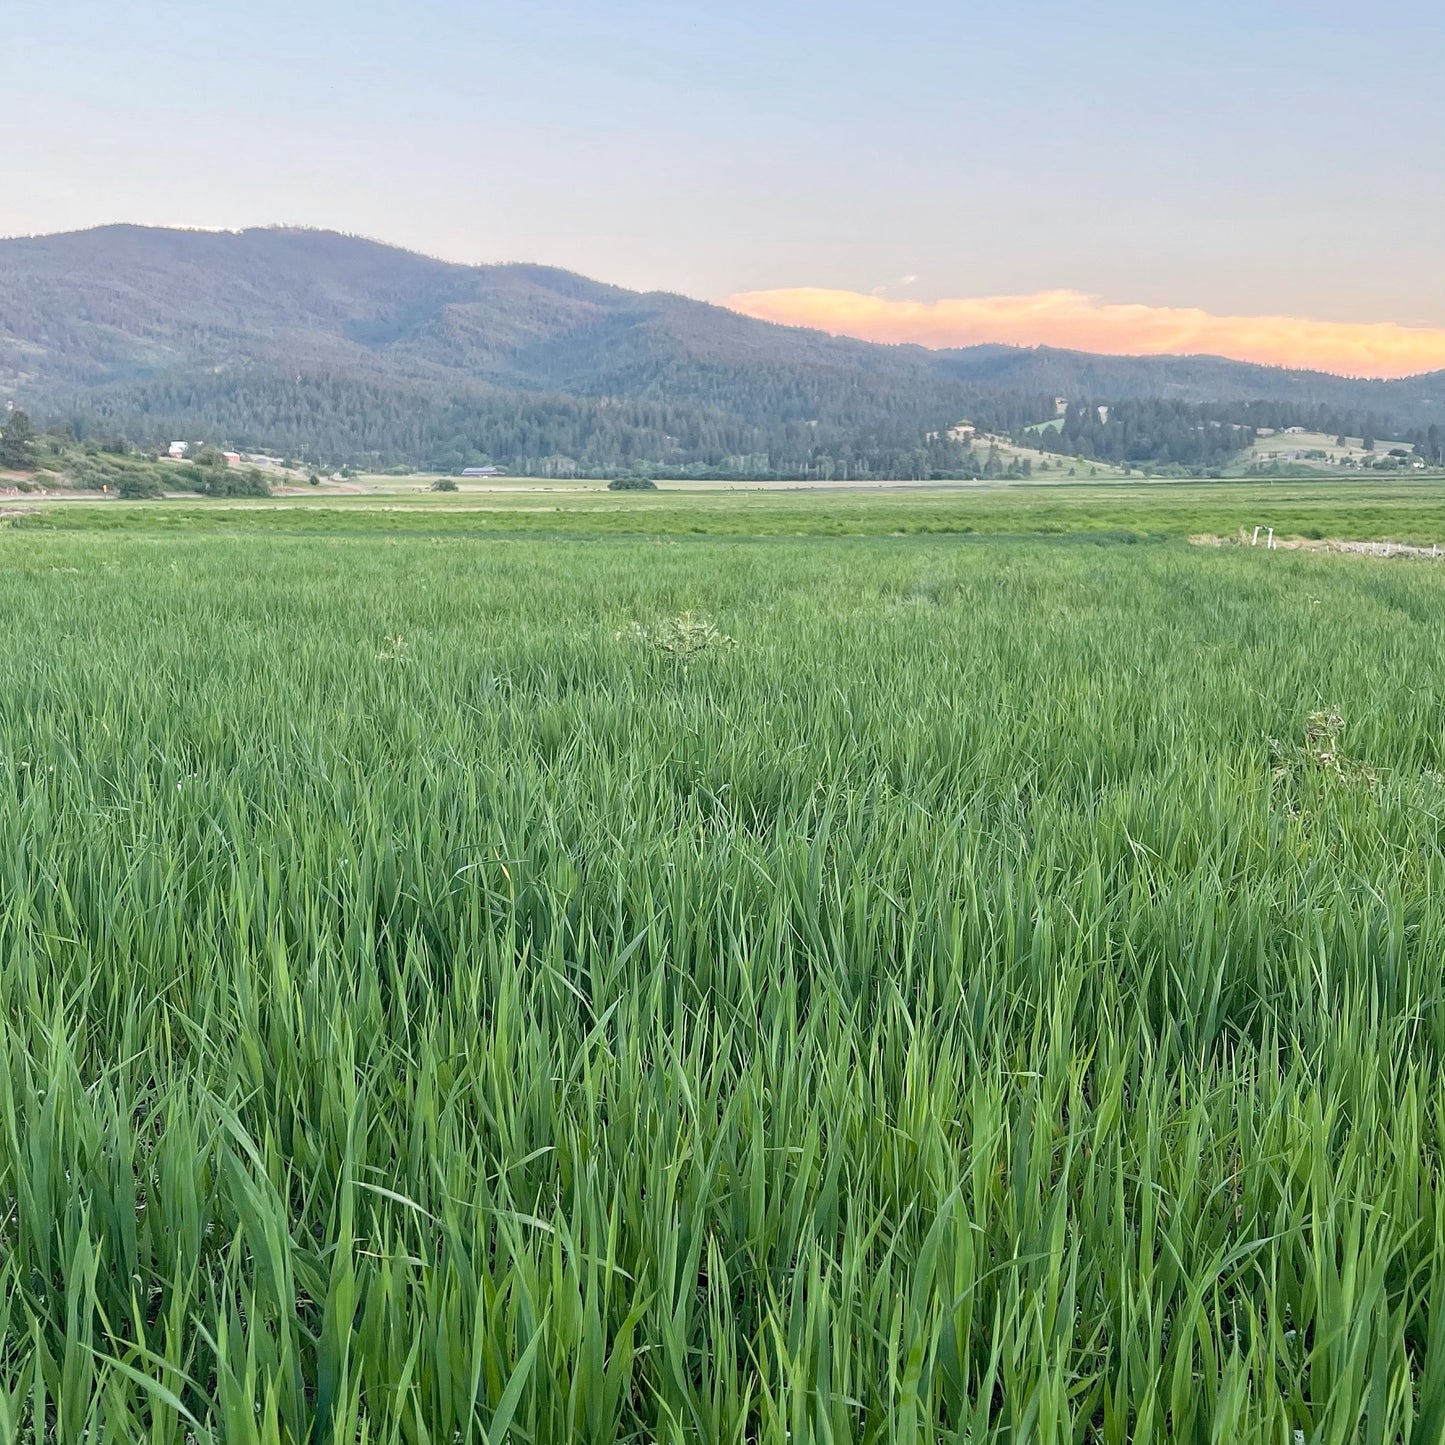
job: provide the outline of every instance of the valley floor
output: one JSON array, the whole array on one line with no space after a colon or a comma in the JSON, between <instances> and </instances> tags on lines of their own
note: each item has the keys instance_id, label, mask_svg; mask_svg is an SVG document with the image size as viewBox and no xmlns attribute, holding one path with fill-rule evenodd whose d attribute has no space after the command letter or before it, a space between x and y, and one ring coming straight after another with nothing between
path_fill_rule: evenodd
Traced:
<instances>
[{"instance_id":1,"label":"valley floor","mask_svg":"<svg viewBox=\"0 0 1445 1445\"><path fill-rule=\"evenodd\" d=\"M1185 481L999 482L870 485L850 488L779 484L664 483L656 492L610 492L602 482L557 483L516 480L437 494L418 482L392 484L396 490L305 491L263 499L230 500L183 495L155 501L98 500L93 493L0 497L0 510L27 527L56 530L199 536L217 528L281 535L460 535L613 537L946 537L1035 536L1048 539L1118 537L1157 542L1206 535L1237 540L1273 528L1277 538L1354 540L1445 545L1445 478Z\"/></svg>"},{"instance_id":2,"label":"valley floor","mask_svg":"<svg viewBox=\"0 0 1445 1445\"><path fill-rule=\"evenodd\" d=\"M1280 536L1431 542L1445 535L1438 484L1030 486L895 494L677 492L13 505L0 524L0 1438L222 1441L1138 1441L1438 1440L1445 1434L1445 662L1445 569L1301 549L1189 544L1272 524Z\"/></svg>"}]
</instances>

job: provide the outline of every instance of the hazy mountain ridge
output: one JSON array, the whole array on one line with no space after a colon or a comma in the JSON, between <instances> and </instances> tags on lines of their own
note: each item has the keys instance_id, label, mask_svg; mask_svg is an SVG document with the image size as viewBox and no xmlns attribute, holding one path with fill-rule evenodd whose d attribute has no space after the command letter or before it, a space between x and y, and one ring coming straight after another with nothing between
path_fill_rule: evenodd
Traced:
<instances>
[{"instance_id":1,"label":"hazy mountain ridge","mask_svg":"<svg viewBox=\"0 0 1445 1445\"><path fill-rule=\"evenodd\" d=\"M1105 400L1155 396L1190 401L1271 400L1375 415L1400 428L1445 420L1445 373L1398 382L1365 382L1210 358L1126 358L993 346L943 352L879 345L760 322L706 303L664 293L637 293L537 264L461 266L338 233L274 229L214 233L113 226L91 231L0 241L0 392L42 415L144 436L197 431L235 444L309 450L328 459L432 460L483 454L521 460L547 456L701 464L763 453L804 468L819 454L923 454L927 431L982 412L1001 427L1039 418L1057 395Z\"/></svg>"},{"instance_id":2,"label":"hazy mountain ridge","mask_svg":"<svg viewBox=\"0 0 1445 1445\"><path fill-rule=\"evenodd\" d=\"M1075 396L1123 399L1153 397L1191 401L1236 401L1273 400L1386 413L1401 424L1426 424L1445 416L1445 370L1397 380L1341 377L1330 373L1265 365L1206 355L1115 356L1042 347L983 346L935 353L944 372L964 382L983 382L1000 389L1055 390Z\"/></svg>"}]
</instances>

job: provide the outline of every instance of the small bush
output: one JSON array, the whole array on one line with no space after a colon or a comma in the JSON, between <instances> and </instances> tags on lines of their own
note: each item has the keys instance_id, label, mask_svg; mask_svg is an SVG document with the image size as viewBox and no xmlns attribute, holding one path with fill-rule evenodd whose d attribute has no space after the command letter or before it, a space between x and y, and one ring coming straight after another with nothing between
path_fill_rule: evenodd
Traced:
<instances>
[{"instance_id":1,"label":"small bush","mask_svg":"<svg viewBox=\"0 0 1445 1445\"><path fill-rule=\"evenodd\" d=\"M631 475L613 479L608 484L608 489L615 491L654 491L658 490L655 482L649 477L638 475Z\"/></svg>"},{"instance_id":2,"label":"small bush","mask_svg":"<svg viewBox=\"0 0 1445 1445\"><path fill-rule=\"evenodd\" d=\"M459 490L457 482L447 476L439 479L432 483L430 489L434 492L454 493Z\"/></svg>"},{"instance_id":3,"label":"small bush","mask_svg":"<svg viewBox=\"0 0 1445 1445\"><path fill-rule=\"evenodd\" d=\"M164 490L159 480L154 477L142 473L127 475L121 478L117 485L118 495L125 500L157 499L164 496Z\"/></svg>"},{"instance_id":4,"label":"small bush","mask_svg":"<svg viewBox=\"0 0 1445 1445\"><path fill-rule=\"evenodd\" d=\"M711 619L689 611L648 628L637 623L615 634L617 640L629 639L643 644L686 665L705 653L735 646L735 639L723 633Z\"/></svg>"},{"instance_id":5,"label":"small bush","mask_svg":"<svg viewBox=\"0 0 1445 1445\"><path fill-rule=\"evenodd\" d=\"M1360 759L1346 753L1342 742L1345 725L1343 717L1332 709L1311 712L1304 724L1302 743L1291 747L1271 738L1269 746L1272 764L1272 778L1277 783L1292 783L1311 773L1322 776L1331 782L1372 787L1379 781L1376 771Z\"/></svg>"},{"instance_id":6,"label":"small bush","mask_svg":"<svg viewBox=\"0 0 1445 1445\"><path fill-rule=\"evenodd\" d=\"M256 469L249 469L243 472L231 468L224 471L215 471L205 478L200 489L204 495L215 498L267 497L271 495L270 488L262 473Z\"/></svg>"}]
</instances>

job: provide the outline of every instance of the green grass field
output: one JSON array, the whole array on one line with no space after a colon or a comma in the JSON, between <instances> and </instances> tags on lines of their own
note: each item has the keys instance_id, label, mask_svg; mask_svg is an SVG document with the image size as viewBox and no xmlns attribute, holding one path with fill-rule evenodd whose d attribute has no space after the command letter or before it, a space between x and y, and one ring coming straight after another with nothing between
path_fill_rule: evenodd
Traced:
<instances>
[{"instance_id":1,"label":"green grass field","mask_svg":"<svg viewBox=\"0 0 1445 1445\"><path fill-rule=\"evenodd\" d=\"M1440 488L1345 486L1047 489L899 496L581 498L573 505L56 505L0 529L0 1441L517 1442L1437 1442L1445 1437L1445 1222L1439 1180L1445 1123L1445 568L1186 543L1260 521L1350 537L1445 535Z\"/></svg>"},{"instance_id":2,"label":"green grass field","mask_svg":"<svg viewBox=\"0 0 1445 1445\"><path fill-rule=\"evenodd\" d=\"M10 503L12 525L39 531L184 536L270 536L324 539L519 538L622 539L896 537L1175 540L1204 534L1232 539L1256 526L1274 527L1279 536L1445 544L1445 487L1438 478L1383 480L1166 481L958 484L866 490L771 487L733 490L678 488L649 493L468 493L401 496L305 496L259 501L200 499L134 503Z\"/></svg>"}]
</instances>

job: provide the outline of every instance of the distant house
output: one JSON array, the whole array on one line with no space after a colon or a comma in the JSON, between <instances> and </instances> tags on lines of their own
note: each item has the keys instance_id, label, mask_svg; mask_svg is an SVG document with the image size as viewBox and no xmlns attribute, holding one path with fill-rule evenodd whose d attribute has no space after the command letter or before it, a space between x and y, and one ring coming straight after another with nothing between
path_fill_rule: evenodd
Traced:
<instances>
[{"instance_id":1,"label":"distant house","mask_svg":"<svg viewBox=\"0 0 1445 1445\"><path fill-rule=\"evenodd\" d=\"M964 420L950 428L947 434L950 440L961 442L972 438L976 435L977 429L975 424L968 420Z\"/></svg>"},{"instance_id":2,"label":"distant house","mask_svg":"<svg viewBox=\"0 0 1445 1445\"><path fill-rule=\"evenodd\" d=\"M237 466L241 464L242 458L240 454L235 452L228 451L223 454L228 466Z\"/></svg>"},{"instance_id":3,"label":"distant house","mask_svg":"<svg viewBox=\"0 0 1445 1445\"><path fill-rule=\"evenodd\" d=\"M1054 397L1055 413L1056 417L1062 417L1067 415L1069 404L1067 397Z\"/></svg>"},{"instance_id":4,"label":"distant house","mask_svg":"<svg viewBox=\"0 0 1445 1445\"><path fill-rule=\"evenodd\" d=\"M186 456L188 449L188 443L181 441L174 441L169 445L168 452L169 457L176 459L182 459Z\"/></svg>"},{"instance_id":5,"label":"distant house","mask_svg":"<svg viewBox=\"0 0 1445 1445\"><path fill-rule=\"evenodd\" d=\"M1292 426L1283 429L1284 434L1293 435L1298 435L1305 434L1306 428L1302 426Z\"/></svg>"},{"instance_id":6,"label":"distant house","mask_svg":"<svg viewBox=\"0 0 1445 1445\"><path fill-rule=\"evenodd\" d=\"M474 467L464 468L460 474L463 478L484 478L495 477L501 475L500 468L493 466L486 467Z\"/></svg>"}]
</instances>

